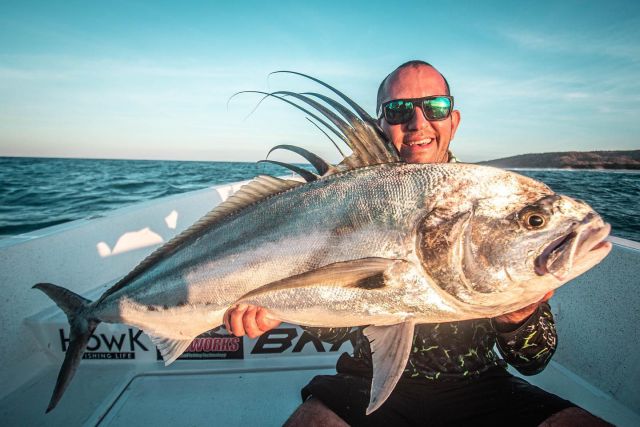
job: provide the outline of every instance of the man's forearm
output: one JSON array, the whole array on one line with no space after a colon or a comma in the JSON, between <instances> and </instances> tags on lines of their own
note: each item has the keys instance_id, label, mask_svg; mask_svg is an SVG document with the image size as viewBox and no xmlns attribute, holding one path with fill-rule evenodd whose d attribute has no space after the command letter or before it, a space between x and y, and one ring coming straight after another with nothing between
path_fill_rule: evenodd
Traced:
<instances>
[{"instance_id":1,"label":"man's forearm","mask_svg":"<svg viewBox=\"0 0 640 427\"><path fill-rule=\"evenodd\" d=\"M501 332L501 327L493 323L496 330L498 347L506 362L513 366L524 375L533 375L542 371L550 360L556 349L557 337L554 320L548 303L543 302L533 314L521 325L517 329L507 332Z\"/></svg>"}]
</instances>

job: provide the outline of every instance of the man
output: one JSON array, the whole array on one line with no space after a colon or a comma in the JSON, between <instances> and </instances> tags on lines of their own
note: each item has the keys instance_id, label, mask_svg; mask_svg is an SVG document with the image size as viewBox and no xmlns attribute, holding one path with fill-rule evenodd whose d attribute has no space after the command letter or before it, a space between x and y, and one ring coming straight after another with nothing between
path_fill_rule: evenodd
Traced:
<instances>
[{"instance_id":1,"label":"man","mask_svg":"<svg viewBox=\"0 0 640 427\"><path fill-rule=\"evenodd\" d=\"M540 302L496 318L437 324L417 325L414 337L414 347L403 375L390 397L378 410L366 417L364 412L368 403L371 377L371 353L368 342L360 330L357 334L353 357L343 354L337 364L337 375L315 377L302 391L304 402L287 421L288 426L305 426L384 425L537 425L544 422L555 425L599 425L601 421L567 401L543 391L507 373L505 361L497 357L493 349L496 342L504 360L526 375L538 373L547 365L556 348L555 326L547 301L552 295L541 295ZM384 79L378 91L377 109L381 126L404 160L411 163L433 163L455 161L449 151L449 145L454 136L460 121L460 112L453 109L448 82L433 66L421 61L411 61L400 66ZM228 329L238 336L246 334L253 338L279 325L279 321L271 319L264 308L241 306L229 312L225 322ZM327 342L344 338L349 332L348 328L332 329L306 328Z\"/></svg>"}]
</instances>

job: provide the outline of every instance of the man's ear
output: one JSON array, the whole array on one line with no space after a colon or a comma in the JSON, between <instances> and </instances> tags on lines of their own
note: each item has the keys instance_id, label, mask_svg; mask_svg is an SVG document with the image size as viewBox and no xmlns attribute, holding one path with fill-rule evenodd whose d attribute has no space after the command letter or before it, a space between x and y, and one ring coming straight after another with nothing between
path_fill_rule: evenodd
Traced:
<instances>
[{"instance_id":1,"label":"man's ear","mask_svg":"<svg viewBox=\"0 0 640 427\"><path fill-rule=\"evenodd\" d=\"M453 140L459 124L460 122L461 117L460 112L459 110L453 110L451 113L451 135L450 140Z\"/></svg>"}]
</instances>

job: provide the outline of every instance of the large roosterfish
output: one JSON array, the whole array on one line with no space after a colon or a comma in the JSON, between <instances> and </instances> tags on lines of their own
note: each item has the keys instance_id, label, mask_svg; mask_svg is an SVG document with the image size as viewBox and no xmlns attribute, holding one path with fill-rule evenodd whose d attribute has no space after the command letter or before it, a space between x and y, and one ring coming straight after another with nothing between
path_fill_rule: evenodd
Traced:
<instances>
[{"instance_id":1,"label":"large roosterfish","mask_svg":"<svg viewBox=\"0 0 640 427\"><path fill-rule=\"evenodd\" d=\"M317 174L292 165L282 164L300 174L306 182L259 176L186 230L152 253L94 303L57 285L41 283L34 286L47 294L69 317L71 340L47 412L55 407L75 373L90 336L100 322L123 323L145 330L157 347L168 365L180 356L196 336L222 324L224 312L240 303L263 306L279 319L296 324L320 327L364 326L373 351L373 376L368 414L378 408L392 391L408 361L415 323L443 322L500 316L538 301L542 296L595 266L610 252L611 244L604 241L611 229L587 203L557 194L541 182L501 169L465 164L404 164L375 121L365 111L339 91L312 77L305 76L330 89L349 106L322 95L279 92L268 94L296 106L349 145L353 153L334 167L301 147L278 146L302 154L316 169Z\"/></svg>"}]
</instances>

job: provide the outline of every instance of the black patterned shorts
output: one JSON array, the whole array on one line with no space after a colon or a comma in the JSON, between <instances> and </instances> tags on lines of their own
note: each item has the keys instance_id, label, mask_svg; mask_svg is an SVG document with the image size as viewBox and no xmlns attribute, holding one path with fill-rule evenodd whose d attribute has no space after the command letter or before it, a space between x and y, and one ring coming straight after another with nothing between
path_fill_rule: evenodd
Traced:
<instances>
[{"instance_id":1,"label":"black patterned shorts","mask_svg":"<svg viewBox=\"0 0 640 427\"><path fill-rule=\"evenodd\" d=\"M572 403L532 385L520 378L511 375L505 369L497 368L474 379L446 382L430 382L401 379L386 402L369 416L365 416L365 410L369 402L370 384L371 380L366 377L344 374L317 376L306 386L302 390L303 401L312 396L321 401L349 424L353 426L417 426L536 426L552 415L568 407L577 406Z\"/></svg>"}]
</instances>

